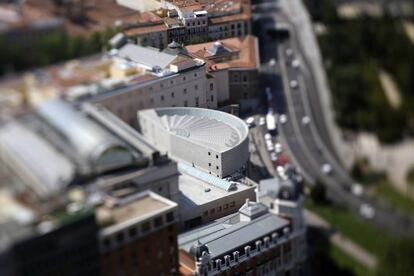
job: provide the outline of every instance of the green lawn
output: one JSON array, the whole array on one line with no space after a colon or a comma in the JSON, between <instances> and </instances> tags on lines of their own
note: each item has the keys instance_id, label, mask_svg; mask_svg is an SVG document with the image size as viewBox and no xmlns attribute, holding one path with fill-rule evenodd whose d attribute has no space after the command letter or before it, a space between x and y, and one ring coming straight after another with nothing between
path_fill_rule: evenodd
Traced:
<instances>
[{"instance_id":1,"label":"green lawn","mask_svg":"<svg viewBox=\"0 0 414 276\"><path fill-rule=\"evenodd\" d=\"M332 260L334 261L337 266L343 270L347 270L352 271L353 275L358 276L369 276L374 275L373 271L370 271L372 270L366 268L348 255L339 248L333 244L332 243L329 249L329 254Z\"/></svg>"},{"instance_id":2,"label":"green lawn","mask_svg":"<svg viewBox=\"0 0 414 276\"><path fill-rule=\"evenodd\" d=\"M410 214L414 215L414 200L407 196L406 196L398 191L385 179L379 181L372 185L372 190L375 195L385 200L391 204L395 207L403 210Z\"/></svg>"},{"instance_id":3,"label":"green lawn","mask_svg":"<svg viewBox=\"0 0 414 276\"><path fill-rule=\"evenodd\" d=\"M327 221L338 231L368 251L377 256L380 256L385 250L392 239L390 235L384 231L376 228L368 222L360 218L357 218L344 208L339 206L330 204L326 205L316 205L308 200L305 203L305 207L319 215Z\"/></svg>"}]
</instances>

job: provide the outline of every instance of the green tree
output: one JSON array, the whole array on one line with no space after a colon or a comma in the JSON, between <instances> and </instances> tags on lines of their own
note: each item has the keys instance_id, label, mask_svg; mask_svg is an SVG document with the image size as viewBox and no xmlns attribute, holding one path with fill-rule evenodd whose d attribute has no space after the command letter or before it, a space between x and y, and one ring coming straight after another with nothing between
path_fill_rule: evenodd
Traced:
<instances>
[{"instance_id":1,"label":"green tree","mask_svg":"<svg viewBox=\"0 0 414 276\"><path fill-rule=\"evenodd\" d=\"M410 237L396 241L390 244L385 251L385 253L380 257L379 266L377 270L377 276L403 275L413 275L414 269L414 258L413 260L414 252L414 237Z\"/></svg>"},{"instance_id":2,"label":"green tree","mask_svg":"<svg viewBox=\"0 0 414 276\"><path fill-rule=\"evenodd\" d=\"M318 179L313 186L311 188L310 193L310 197L312 201L316 204L325 204L327 203L326 194L326 188L323 183L321 183Z\"/></svg>"}]
</instances>

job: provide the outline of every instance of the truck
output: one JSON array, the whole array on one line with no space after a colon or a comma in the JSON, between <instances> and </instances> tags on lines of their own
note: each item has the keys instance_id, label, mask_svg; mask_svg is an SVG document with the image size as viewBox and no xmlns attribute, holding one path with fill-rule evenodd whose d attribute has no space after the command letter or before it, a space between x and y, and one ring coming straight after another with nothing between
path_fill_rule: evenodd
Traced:
<instances>
[{"instance_id":1,"label":"truck","mask_svg":"<svg viewBox=\"0 0 414 276\"><path fill-rule=\"evenodd\" d=\"M269 132L271 133L276 131L276 115L272 112L268 112L266 116L266 125Z\"/></svg>"}]
</instances>

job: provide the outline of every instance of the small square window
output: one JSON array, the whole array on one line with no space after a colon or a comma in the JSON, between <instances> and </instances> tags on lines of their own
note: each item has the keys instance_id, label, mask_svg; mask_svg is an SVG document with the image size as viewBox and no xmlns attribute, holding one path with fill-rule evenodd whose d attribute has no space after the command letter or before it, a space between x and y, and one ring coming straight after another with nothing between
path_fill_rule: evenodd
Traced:
<instances>
[{"instance_id":1,"label":"small square window","mask_svg":"<svg viewBox=\"0 0 414 276\"><path fill-rule=\"evenodd\" d=\"M211 216L213 214L215 214L215 209L211 209L210 212Z\"/></svg>"},{"instance_id":2,"label":"small square window","mask_svg":"<svg viewBox=\"0 0 414 276\"><path fill-rule=\"evenodd\" d=\"M224 209L228 209L229 205L230 204L225 204L224 207Z\"/></svg>"},{"instance_id":3,"label":"small square window","mask_svg":"<svg viewBox=\"0 0 414 276\"><path fill-rule=\"evenodd\" d=\"M161 99L161 101L164 101L164 96L162 94Z\"/></svg>"},{"instance_id":4,"label":"small square window","mask_svg":"<svg viewBox=\"0 0 414 276\"><path fill-rule=\"evenodd\" d=\"M209 167L211 167L211 163L208 163Z\"/></svg>"},{"instance_id":5,"label":"small square window","mask_svg":"<svg viewBox=\"0 0 414 276\"><path fill-rule=\"evenodd\" d=\"M216 155L216 159L220 158L218 157L220 156Z\"/></svg>"},{"instance_id":6,"label":"small square window","mask_svg":"<svg viewBox=\"0 0 414 276\"><path fill-rule=\"evenodd\" d=\"M235 201L233 201L230 203L230 207L235 207Z\"/></svg>"},{"instance_id":7,"label":"small square window","mask_svg":"<svg viewBox=\"0 0 414 276\"><path fill-rule=\"evenodd\" d=\"M166 221L169 222L173 221L174 219L174 213L172 212L168 212L170 213L167 213L166 217Z\"/></svg>"},{"instance_id":8,"label":"small square window","mask_svg":"<svg viewBox=\"0 0 414 276\"><path fill-rule=\"evenodd\" d=\"M220 205L218 208L218 212L221 212L222 211L222 207Z\"/></svg>"},{"instance_id":9,"label":"small square window","mask_svg":"<svg viewBox=\"0 0 414 276\"><path fill-rule=\"evenodd\" d=\"M132 237L136 236L137 233L137 229L135 228L130 228L129 231L129 236Z\"/></svg>"},{"instance_id":10,"label":"small square window","mask_svg":"<svg viewBox=\"0 0 414 276\"><path fill-rule=\"evenodd\" d=\"M171 97L174 98L174 92L171 92Z\"/></svg>"},{"instance_id":11,"label":"small square window","mask_svg":"<svg viewBox=\"0 0 414 276\"><path fill-rule=\"evenodd\" d=\"M209 157L211 154L211 152L208 152Z\"/></svg>"},{"instance_id":12,"label":"small square window","mask_svg":"<svg viewBox=\"0 0 414 276\"><path fill-rule=\"evenodd\" d=\"M160 216L154 219L154 226L156 227L160 227L162 224L163 223L162 216Z\"/></svg>"},{"instance_id":13,"label":"small square window","mask_svg":"<svg viewBox=\"0 0 414 276\"><path fill-rule=\"evenodd\" d=\"M122 241L123 243L124 237L124 236L122 232L121 232L117 234L116 237L117 242L121 243Z\"/></svg>"},{"instance_id":14,"label":"small square window","mask_svg":"<svg viewBox=\"0 0 414 276\"><path fill-rule=\"evenodd\" d=\"M141 227L141 231L144 233L148 232L150 229L150 223L148 222L144 222L146 223L143 223Z\"/></svg>"}]
</instances>

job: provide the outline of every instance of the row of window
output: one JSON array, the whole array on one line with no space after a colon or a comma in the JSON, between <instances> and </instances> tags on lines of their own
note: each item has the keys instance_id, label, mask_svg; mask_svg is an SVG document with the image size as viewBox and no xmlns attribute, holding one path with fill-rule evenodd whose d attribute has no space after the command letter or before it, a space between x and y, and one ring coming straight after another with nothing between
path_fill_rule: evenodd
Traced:
<instances>
[{"instance_id":1,"label":"row of window","mask_svg":"<svg viewBox=\"0 0 414 276\"><path fill-rule=\"evenodd\" d=\"M116 234L114 240L109 237L105 238L103 242L104 247L108 248L112 245L118 245L123 244L126 240L133 239L140 234L146 234L150 232L150 230L160 228L164 223L164 219L165 219L165 223L169 223L173 222L175 217L173 212L170 212L165 215L165 218L162 215L154 218L153 220L148 220L137 226L130 227L130 228Z\"/></svg>"},{"instance_id":2,"label":"row of window","mask_svg":"<svg viewBox=\"0 0 414 276\"><path fill-rule=\"evenodd\" d=\"M211 152L208 152L208 156L211 156ZM216 154L216 159L220 158L218 157L220 156Z\"/></svg>"},{"instance_id":3,"label":"row of window","mask_svg":"<svg viewBox=\"0 0 414 276\"><path fill-rule=\"evenodd\" d=\"M187 22L186 25L187 27L194 26L196 25L196 22L194 21L190 22ZM206 24L206 20L202 20L204 21L197 21L197 25L199 25L203 24L204 25Z\"/></svg>"},{"instance_id":4,"label":"row of window","mask_svg":"<svg viewBox=\"0 0 414 276\"><path fill-rule=\"evenodd\" d=\"M227 203L221 206L216 207L218 208L213 208L208 211L204 211L203 216L213 215L217 212L217 213L221 213L223 210L227 210L227 209L235 207L235 201L230 202L232 203Z\"/></svg>"}]
</instances>

